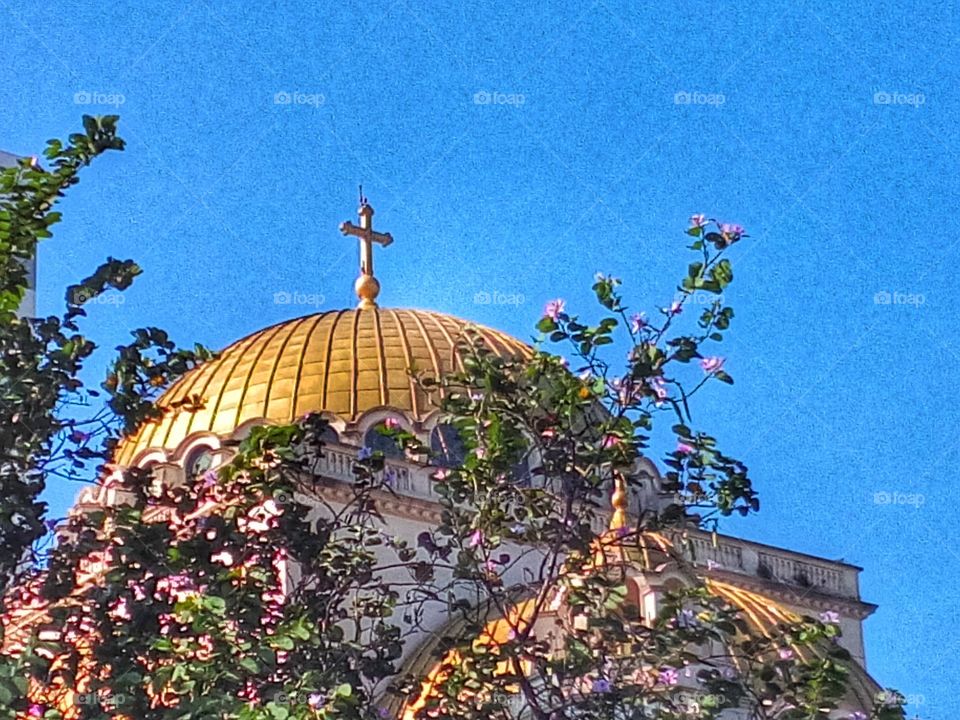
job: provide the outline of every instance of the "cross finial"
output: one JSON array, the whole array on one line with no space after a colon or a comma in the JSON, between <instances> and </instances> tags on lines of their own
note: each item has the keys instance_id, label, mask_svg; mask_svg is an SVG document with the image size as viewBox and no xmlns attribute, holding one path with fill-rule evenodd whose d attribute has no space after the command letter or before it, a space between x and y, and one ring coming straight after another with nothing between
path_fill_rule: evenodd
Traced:
<instances>
[{"instance_id":1,"label":"cross finial","mask_svg":"<svg viewBox=\"0 0 960 720\"><path fill-rule=\"evenodd\" d=\"M357 237L360 242L360 274L355 283L355 289L360 301L358 308L369 308L376 307L376 299L380 290L380 285L374 276L373 265L373 243L377 243L385 247L393 242L392 236L388 233L380 233L373 230L372 219L375 212L363 194L361 184L360 189L360 204L358 209L359 225L355 225L349 221L345 221L339 227L343 235Z\"/></svg>"}]
</instances>

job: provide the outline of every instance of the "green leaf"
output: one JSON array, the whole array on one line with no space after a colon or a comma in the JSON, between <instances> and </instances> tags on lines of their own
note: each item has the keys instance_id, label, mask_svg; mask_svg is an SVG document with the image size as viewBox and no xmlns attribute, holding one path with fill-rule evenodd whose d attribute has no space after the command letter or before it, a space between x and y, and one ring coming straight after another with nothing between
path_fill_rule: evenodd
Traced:
<instances>
[{"instance_id":1,"label":"green leaf","mask_svg":"<svg viewBox=\"0 0 960 720\"><path fill-rule=\"evenodd\" d=\"M295 644L292 638L284 635L274 637L272 644L276 647L287 651L294 650Z\"/></svg>"},{"instance_id":2,"label":"green leaf","mask_svg":"<svg viewBox=\"0 0 960 720\"><path fill-rule=\"evenodd\" d=\"M555 321L548 317L543 317L538 323L536 327L540 331L544 333L550 333L555 331L558 327Z\"/></svg>"},{"instance_id":3,"label":"green leaf","mask_svg":"<svg viewBox=\"0 0 960 720\"><path fill-rule=\"evenodd\" d=\"M271 702L267 704L266 708L270 716L276 720L286 720L290 715L289 709L274 702Z\"/></svg>"}]
</instances>

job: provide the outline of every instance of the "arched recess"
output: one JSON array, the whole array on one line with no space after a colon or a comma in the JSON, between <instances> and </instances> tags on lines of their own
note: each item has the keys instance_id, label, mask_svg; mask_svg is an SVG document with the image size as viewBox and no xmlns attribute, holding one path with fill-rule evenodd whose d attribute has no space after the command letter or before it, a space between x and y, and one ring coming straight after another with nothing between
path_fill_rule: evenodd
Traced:
<instances>
[{"instance_id":1,"label":"arched recess","mask_svg":"<svg viewBox=\"0 0 960 720\"><path fill-rule=\"evenodd\" d=\"M406 414L398 408L388 407L380 407L367 412L357 421L356 428L361 439L362 446L376 452L382 452L384 457L392 459L404 459L405 455L403 449L390 437L380 432L388 419L399 423L400 427L410 432L415 432L413 424Z\"/></svg>"},{"instance_id":2,"label":"arched recess","mask_svg":"<svg viewBox=\"0 0 960 720\"><path fill-rule=\"evenodd\" d=\"M445 468L453 468L461 466L466 456L466 447L456 427L449 423L440 422L435 424L430 431L431 464Z\"/></svg>"}]
</instances>

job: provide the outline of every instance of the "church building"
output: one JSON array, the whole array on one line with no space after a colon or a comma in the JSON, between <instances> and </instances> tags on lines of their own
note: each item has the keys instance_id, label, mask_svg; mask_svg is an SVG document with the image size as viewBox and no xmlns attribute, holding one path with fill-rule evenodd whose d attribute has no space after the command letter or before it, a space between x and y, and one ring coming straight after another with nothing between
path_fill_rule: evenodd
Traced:
<instances>
[{"instance_id":1,"label":"church building","mask_svg":"<svg viewBox=\"0 0 960 720\"><path fill-rule=\"evenodd\" d=\"M278 323L239 339L210 361L184 375L157 402L170 408L192 395L203 397L203 407L194 411L168 413L123 442L115 459L118 467L151 467L165 483L202 473L229 460L231 442L259 423L289 423L309 413L321 413L330 421L329 442L320 465L332 488L352 482L352 463L363 446L385 449L387 465L395 477L394 493L377 496L378 508L396 535L416 544L417 535L437 524L441 510L431 476L435 468L424 467L385 447L377 426L390 417L441 454L448 452L447 433L439 412L408 372L410 367L427 368L440 378L461 366L457 340L467 328L478 334L492 352L506 358L528 355L532 348L503 332L437 311L383 307L377 303L380 287L373 268L373 245L389 246L392 236L373 230L373 207L362 201L358 224L344 223L340 231L360 239L361 255L356 307L321 312ZM764 633L799 616L838 616L844 645L855 659L850 692L843 712L868 711L882 688L867 674L862 622L877 608L859 597L859 567L735 537L690 530L681 551L711 591L741 610L755 632ZM439 614L427 620L423 634L407 643L402 669L424 678L422 696L394 701L388 708L394 718L409 718L430 691L430 679L440 672L445 661L434 653L435 640L448 620ZM658 594L684 572L668 559L669 537L651 539L651 550L633 571L640 598L655 610ZM642 491L615 494L610 512L614 522L629 524L641 508L666 503L658 469L647 459L639 469L649 480ZM116 503L115 489L109 479L80 493L76 510Z\"/></svg>"}]
</instances>

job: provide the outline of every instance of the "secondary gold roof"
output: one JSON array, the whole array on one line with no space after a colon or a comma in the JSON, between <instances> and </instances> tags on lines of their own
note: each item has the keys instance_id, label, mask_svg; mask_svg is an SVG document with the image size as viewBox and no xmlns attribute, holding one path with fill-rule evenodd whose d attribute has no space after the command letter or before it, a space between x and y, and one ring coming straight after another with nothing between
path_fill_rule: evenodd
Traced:
<instances>
[{"instance_id":1,"label":"secondary gold roof","mask_svg":"<svg viewBox=\"0 0 960 720\"><path fill-rule=\"evenodd\" d=\"M463 633L467 621L466 617L458 617L440 632L432 633L405 663L405 670L413 676L422 678L420 691L405 699L399 696L386 700L387 709L400 720L413 720L436 694L436 688L448 678L451 670L463 661L460 652L454 648L443 654L439 649L451 638ZM775 638L783 635L783 625L797 622L802 617L773 598L706 576L698 579L689 566L679 566L681 573L688 576L691 585L697 585L701 580L710 594L723 600L741 612L751 635ZM511 606L505 616L491 610L491 615L478 637L481 643L494 646L507 642L511 631L529 624L535 613L549 614L553 611L538 610L534 597L522 600ZM674 542L664 534L655 532L642 532L626 541L633 548L627 561L638 570L656 572L655 566L672 555ZM869 709L881 688L857 662L852 661L846 699L862 709ZM803 648L790 644L801 659L807 660L811 654L825 655L824 647ZM734 662L740 666L740 661L734 657Z\"/></svg>"},{"instance_id":2,"label":"secondary gold roof","mask_svg":"<svg viewBox=\"0 0 960 720\"><path fill-rule=\"evenodd\" d=\"M145 448L173 449L194 432L209 431L226 435L248 420L261 419L286 423L309 412L328 411L350 422L374 407L390 406L406 412L415 422L424 419L434 408L426 394L417 387L407 371L412 367L439 376L462 367L455 344L466 328L473 328L493 351L506 358L530 353L530 347L503 333L445 314L416 310L397 310L374 307L320 313L277 324L250 335L225 349L219 357L182 376L158 401L158 405L168 407L180 400L198 394L204 401L204 407L193 412L173 411L158 422L145 425L138 434L123 443L116 454L118 464L129 464Z\"/></svg>"}]
</instances>

